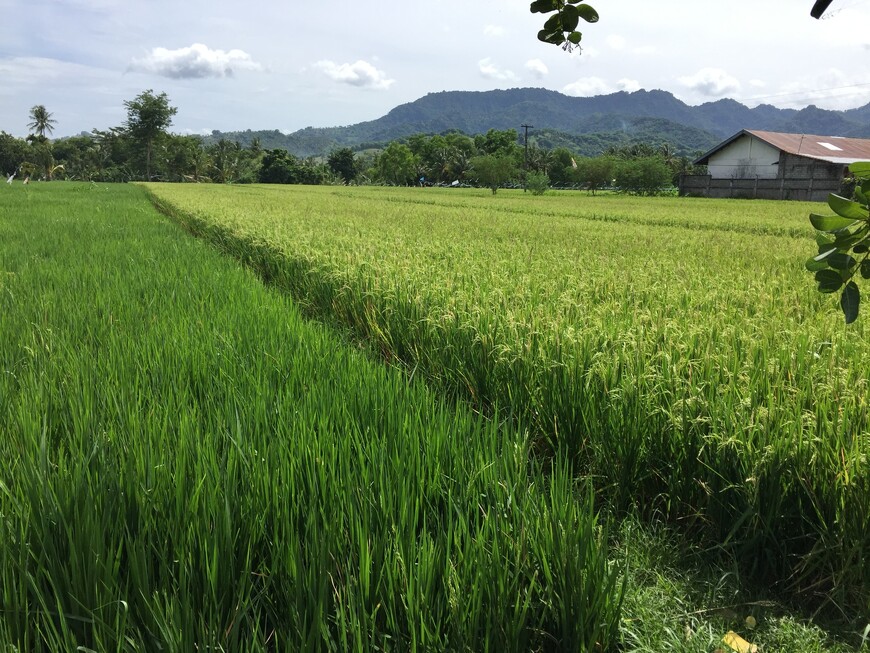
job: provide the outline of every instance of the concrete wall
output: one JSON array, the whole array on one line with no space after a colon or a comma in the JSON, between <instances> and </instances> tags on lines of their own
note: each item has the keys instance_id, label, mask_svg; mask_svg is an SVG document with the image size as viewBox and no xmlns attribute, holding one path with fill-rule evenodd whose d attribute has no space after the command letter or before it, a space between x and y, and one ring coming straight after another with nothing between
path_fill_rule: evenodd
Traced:
<instances>
[{"instance_id":1,"label":"concrete wall","mask_svg":"<svg viewBox=\"0 0 870 653\"><path fill-rule=\"evenodd\" d=\"M753 178L749 179L715 179L710 175L685 175L681 177L679 191L681 196L709 197L714 198L739 198L811 201L823 202L827 200L829 194L840 192L841 180L805 178L787 179L782 178L774 179Z\"/></svg>"},{"instance_id":2,"label":"concrete wall","mask_svg":"<svg viewBox=\"0 0 870 653\"><path fill-rule=\"evenodd\" d=\"M779 175L780 150L749 134L744 135L709 157L708 170L713 179L744 179L748 178L773 179Z\"/></svg>"},{"instance_id":3,"label":"concrete wall","mask_svg":"<svg viewBox=\"0 0 870 653\"><path fill-rule=\"evenodd\" d=\"M701 196L719 198L746 198L815 201L824 202L830 193L840 193L843 180L847 166L785 153L753 137L746 135L720 151L724 154L714 168L714 159L719 153L710 157L707 175L683 175L680 181L680 194L684 196ZM775 165L761 165L776 161Z\"/></svg>"},{"instance_id":4,"label":"concrete wall","mask_svg":"<svg viewBox=\"0 0 870 653\"><path fill-rule=\"evenodd\" d=\"M800 178L811 178L816 181L822 181L840 184L845 176L847 166L842 164L835 164L785 153L781 153L779 166L780 170L780 176L787 179Z\"/></svg>"}]
</instances>

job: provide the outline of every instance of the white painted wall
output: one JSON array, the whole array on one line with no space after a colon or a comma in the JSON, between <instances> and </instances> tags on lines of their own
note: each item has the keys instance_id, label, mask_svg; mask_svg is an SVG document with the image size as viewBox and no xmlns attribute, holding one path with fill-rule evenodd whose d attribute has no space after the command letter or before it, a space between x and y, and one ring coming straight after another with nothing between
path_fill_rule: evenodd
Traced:
<instances>
[{"instance_id":1,"label":"white painted wall","mask_svg":"<svg viewBox=\"0 0 870 653\"><path fill-rule=\"evenodd\" d=\"M710 156L708 164L709 174L715 179L744 178L777 178L780 150L751 135L745 134L721 150Z\"/></svg>"}]
</instances>

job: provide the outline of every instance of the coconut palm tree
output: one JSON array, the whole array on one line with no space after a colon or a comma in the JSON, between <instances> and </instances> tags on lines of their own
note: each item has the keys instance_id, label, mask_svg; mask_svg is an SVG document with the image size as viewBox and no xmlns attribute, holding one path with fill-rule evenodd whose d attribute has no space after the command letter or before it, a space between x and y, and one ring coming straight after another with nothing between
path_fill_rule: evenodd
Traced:
<instances>
[{"instance_id":1,"label":"coconut palm tree","mask_svg":"<svg viewBox=\"0 0 870 653\"><path fill-rule=\"evenodd\" d=\"M52 119L52 113L48 111L44 105L34 105L30 111L30 117L32 121L27 126L33 130L36 135L41 138L45 138L46 132L52 134L56 121Z\"/></svg>"}]
</instances>

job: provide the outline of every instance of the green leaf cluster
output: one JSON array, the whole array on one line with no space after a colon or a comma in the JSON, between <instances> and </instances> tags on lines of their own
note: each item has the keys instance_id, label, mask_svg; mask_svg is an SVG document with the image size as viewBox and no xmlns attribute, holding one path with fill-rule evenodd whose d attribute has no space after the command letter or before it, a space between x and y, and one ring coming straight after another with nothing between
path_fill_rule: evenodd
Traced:
<instances>
[{"instance_id":1,"label":"green leaf cluster","mask_svg":"<svg viewBox=\"0 0 870 653\"><path fill-rule=\"evenodd\" d=\"M806 262L807 271L814 272L819 291L823 293L834 293L842 290L840 303L847 325L857 320L860 304L860 290L854 279L858 272L863 279L870 279L870 188L870 161L851 164L850 170L855 182L854 199L850 200L835 194L829 195L828 204L834 215L810 214L810 222L817 231L818 254Z\"/></svg>"},{"instance_id":2,"label":"green leaf cluster","mask_svg":"<svg viewBox=\"0 0 870 653\"><path fill-rule=\"evenodd\" d=\"M538 39L543 42L561 46L569 50L580 43L582 35L577 29L581 19L589 23L595 23L600 19L597 11L583 0L536 0L530 4L530 11L534 13L551 14L538 34Z\"/></svg>"}]
</instances>

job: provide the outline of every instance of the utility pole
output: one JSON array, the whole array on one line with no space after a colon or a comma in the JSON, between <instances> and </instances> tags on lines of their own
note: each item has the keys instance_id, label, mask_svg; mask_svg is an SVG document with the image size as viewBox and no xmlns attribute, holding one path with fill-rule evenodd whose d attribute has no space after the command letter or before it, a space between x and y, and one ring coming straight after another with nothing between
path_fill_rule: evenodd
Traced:
<instances>
[{"instance_id":1,"label":"utility pole","mask_svg":"<svg viewBox=\"0 0 870 653\"><path fill-rule=\"evenodd\" d=\"M524 186L524 192L528 191L527 190L528 162L528 146L529 148L528 133L529 129L535 128L531 125L524 124L520 127L524 129L524 144L525 148L524 161L524 180L523 178Z\"/></svg>"}]
</instances>

